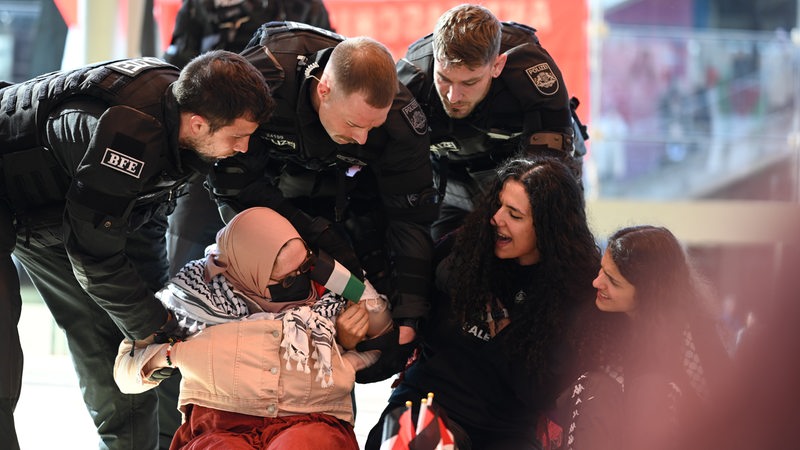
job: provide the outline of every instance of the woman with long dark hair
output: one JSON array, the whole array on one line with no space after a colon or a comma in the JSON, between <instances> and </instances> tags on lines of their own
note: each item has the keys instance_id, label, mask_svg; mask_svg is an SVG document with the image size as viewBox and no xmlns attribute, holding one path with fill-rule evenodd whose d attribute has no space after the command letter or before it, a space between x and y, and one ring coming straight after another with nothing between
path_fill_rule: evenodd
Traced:
<instances>
[{"instance_id":1,"label":"woman with long dark hair","mask_svg":"<svg viewBox=\"0 0 800 450\"><path fill-rule=\"evenodd\" d=\"M680 242L667 228L648 225L621 228L610 236L597 277L593 283L597 290L595 314L587 314L581 322L585 324L583 345L578 345L580 358L587 371L562 401L565 429L570 430L568 438L576 450L670 448L687 422L699 418L718 397L731 364L720 335L715 305L708 284L694 269Z\"/></svg>"},{"instance_id":2,"label":"woman with long dark hair","mask_svg":"<svg viewBox=\"0 0 800 450\"><path fill-rule=\"evenodd\" d=\"M371 431L365 449L377 449L380 445L384 416L407 401L417 403L430 392L434 392L436 405L445 411L459 449L539 449L535 431L543 413L552 406L566 379L571 380L567 337L576 309L591 302L594 293L591 283L599 263L599 251L587 224L582 191L569 169L555 158L540 157L535 159L513 159L502 164L484 196L459 230L438 248L449 250L436 268L437 291L433 298L432 315L421 327L422 343L418 358L403 375L401 383L394 389L380 422Z\"/></svg>"}]
</instances>

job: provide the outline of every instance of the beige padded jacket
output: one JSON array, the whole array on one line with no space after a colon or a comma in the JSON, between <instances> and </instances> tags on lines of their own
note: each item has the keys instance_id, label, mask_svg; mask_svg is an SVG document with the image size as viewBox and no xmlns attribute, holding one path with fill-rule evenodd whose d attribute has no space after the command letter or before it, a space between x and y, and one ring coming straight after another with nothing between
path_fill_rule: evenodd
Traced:
<instances>
[{"instance_id":1,"label":"beige padded jacket","mask_svg":"<svg viewBox=\"0 0 800 450\"><path fill-rule=\"evenodd\" d=\"M354 386L355 376L353 367L342 358L337 346L332 349L331 364L334 382L332 387L323 388L313 367L313 359L309 362L310 374L296 369L296 363L291 361L289 370L280 345L283 336L281 320L252 320L226 323L209 327L186 341L175 344L171 351L171 361L180 369L182 377L178 408L185 413L186 405L194 404L216 409L263 417L277 417L311 413L328 414L353 424L354 420L351 392ZM151 373L142 372L150 360L163 360L163 349L169 344L156 344L137 349L131 357L132 342L126 340L121 343L115 364L114 378L123 393L139 393L157 386L158 382L149 380Z\"/></svg>"}]
</instances>

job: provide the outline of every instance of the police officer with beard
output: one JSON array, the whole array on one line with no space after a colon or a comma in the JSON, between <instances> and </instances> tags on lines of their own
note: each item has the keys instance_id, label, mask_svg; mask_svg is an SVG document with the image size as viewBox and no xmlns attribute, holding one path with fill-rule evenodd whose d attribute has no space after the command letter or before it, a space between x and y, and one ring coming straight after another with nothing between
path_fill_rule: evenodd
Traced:
<instances>
[{"instance_id":1,"label":"police officer with beard","mask_svg":"<svg viewBox=\"0 0 800 450\"><path fill-rule=\"evenodd\" d=\"M252 206L267 206L287 217L312 247L324 249L354 273L364 273L381 294L388 295L396 326L391 334L359 343L358 350L381 349L381 357L375 365L356 374L359 383L385 379L401 370L413 349L417 320L427 314L432 252L430 225L438 213L438 195L433 186L427 120L410 92L398 82L392 56L383 45L367 37L348 38L325 30L294 22L264 24L243 53L265 76L277 105L274 113L251 143L252 151L215 164L210 184L225 217ZM339 319L347 321L350 314L367 314L363 308L349 308Z\"/></svg>"},{"instance_id":2,"label":"police officer with beard","mask_svg":"<svg viewBox=\"0 0 800 450\"><path fill-rule=\"evenodd\" d=\"M198 54L214 49L222 49L237 52L242 51L262 24L272 21L291 21L304 23L331 30L327 9L322 0L184 0L178 12L170 45L163 56L166 61L181 67ZM200 179L188 185L187 194L178 199L174 212L169 217L167 240L170 275L175 275L187 262L203 257L205 248L215 241L217 231L224 226L216 207Z\"/></svg>"},{"instance_id":3,"label":"police officer with beard","mask_svg":"<svg viewBox=\"0 0 800 450\"><path fill-rule=\"evenodd\" d=\"M459 226L472 206L483 180L493 175L497 166L508 157L518 154L553 154L568 162L580 181L585 131L574 112L578 100L571 100L558 67L544 48L540 45L534 29L517 23L501 22L487 9L481 6L465 4L450 9L439 18L433 33L414 42L396 66L400 80L413 92L428 117L431 130L431 152L440 192L445 193L439 219L433 224L432 235L435 241Z\"/></svg>"},{"instance_id":4,"label":"police officer with beard","mask_svg":"<svg viewBox=\"0 0 800 450\"><path fill-rule=\"evenodd\" d=\"M116 352L123 337L149 342L167 339L177 323L153 295L168 280L164 239L166 216L189 179L208 172L211 162L248 149L249 136L269 117L273 104L262 76L250 63L234 52L215 51L196 58L182 71L156 58L129 59L89 65L78 69L48 74L0 89L0 253L0 330L4 330L0 358L0 431L5 448L19 448L12 415L20 394L23 358L17 327L21 310L20 286L12 254L21 262L60 327L64 330L86 404L102 440L103 449L151 449L159 447L159 400L155 392L132 396L121 394L112 377ZM173 430L162 429L163 447L168 446ZM163 398L174 411L177 398Z\"/></svg>"}]
</instances>

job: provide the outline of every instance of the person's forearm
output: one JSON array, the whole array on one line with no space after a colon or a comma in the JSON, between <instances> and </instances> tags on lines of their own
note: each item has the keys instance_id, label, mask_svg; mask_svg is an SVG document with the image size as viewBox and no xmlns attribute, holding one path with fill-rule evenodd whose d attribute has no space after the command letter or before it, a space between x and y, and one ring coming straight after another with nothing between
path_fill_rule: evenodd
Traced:
<instances>
[{"instance_id":1,"label":"person's forearm","mask_svg":"<svg viewBox=\"0 0 800 450\"><path fill-rule=\"evenodd\" d=\"M160 383L151 379L152 373L165 365L161 365L165 360L164 356L166 344L157 344L134 347L134 342L130 340L124 340L120 345L115 363L113 376L121 392L132 394L144 392L156 386Z\"/></svg>"}]
</instances>

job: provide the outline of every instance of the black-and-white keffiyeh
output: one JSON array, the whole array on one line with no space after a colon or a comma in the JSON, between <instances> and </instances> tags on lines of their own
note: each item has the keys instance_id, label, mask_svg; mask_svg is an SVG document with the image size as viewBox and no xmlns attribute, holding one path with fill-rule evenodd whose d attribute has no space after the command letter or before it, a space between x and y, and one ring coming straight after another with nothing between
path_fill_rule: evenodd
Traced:
<instances>
[{"instance_id":1,"label":"black-and-white keffiyeh","mask_svg":"<svg viewBox=\"0 0 800 450\"><path fill-rule=\"evenodd\" d=\"M310 373L309 358L315 360L313 368L318 369L316 380L321 382L322 387L333 386L331 359L335 335L334 320L346 303L346 299L328 292L311 306L300 306L276 313L260 312L251 315L242 294L234 289L221 274L212 278L210 284L205 281L205 260L196 260L186 264L176 276L156 295L161 301L176 317L183 338L193 335L206 327L238 320L283 320L283 339L280 346L285 350L286 370L292 370L292 361L296 362L296 370ZM310 331L313 349L309 349L308 335Z\"/></svg>"}]
</instances>

